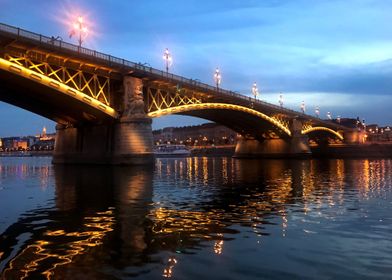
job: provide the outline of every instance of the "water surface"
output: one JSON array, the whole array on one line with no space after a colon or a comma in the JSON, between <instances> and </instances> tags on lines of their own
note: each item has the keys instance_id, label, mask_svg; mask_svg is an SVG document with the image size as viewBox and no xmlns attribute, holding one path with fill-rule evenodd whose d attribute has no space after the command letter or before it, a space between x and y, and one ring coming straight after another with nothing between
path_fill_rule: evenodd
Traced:
<instances>
[{"instance_id":1,"label":"water surface","mask_svg":"<svg viewBox=\"0 0 392 280\"><path fill-rule=\"evenodd\" d=\"M153 167L106 167L52 166L50 158L0 158L0 272L4 279L274 279L392 279L392 160L242 160L220 157L204 158L158 159Z\"/></svg>"}]
</instances>

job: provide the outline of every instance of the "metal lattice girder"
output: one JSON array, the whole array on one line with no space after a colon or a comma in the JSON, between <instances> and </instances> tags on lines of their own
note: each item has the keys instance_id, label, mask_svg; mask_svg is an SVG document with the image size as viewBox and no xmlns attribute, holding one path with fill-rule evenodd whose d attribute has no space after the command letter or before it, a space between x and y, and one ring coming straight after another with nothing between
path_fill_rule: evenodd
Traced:
<instances>
[{"instance_id":1,"label":"metal lattice girder","mask_svg":"<svg viewBox=\"0 0 392 280\"><path fill-rule=\"evenodd\" d=\"M204 103L200 102L200 103L185 104L171 107L163 108L151 111L148 114L149 117L153 118L167 115L187 112L195 110L225 110L238 111L258 117L263 120L267 121L284 132L291 137L291 132L288 126L288 122L282 122L279 118L271 117L263 113L250 108L239 105L222 103Z\"/></svg>"},{"instance_id":2,"label":"metal lattice girder","mask_svg":"<svg viewBox=\"0 0 392 280\"><path fill-rule=\"evenodd\" d=\"M345 139L344 138L342 134L338 132L326 127L316 126L314 127L310 125L306 125L308 126L304 126L301 132L303 134L307 134L316 131L324 131L332 134L339 138L341 140Z\"/></svg>"},{"instance_id":3,"label":"metal lattice girder","mask_svg":"<svg viewBox=\"0 0 392 280\"><path fill-rule=\"evenodd\" d=\"M5 59L13 63L20 65L40 74L44 75L86 94L99 101L107 105L110 105L110 77L106 76L98 75L94 73L87 73L79 69L79 70L70 69L64 66L52 65L46 62L37 62L26 56L13 56L6 53Z\"/></svg>"},{"instance_id":4,"label":"metal lattice girder","mask_svg":"<svg viewBox=\"0 0 392 280\"><path fill-rule=\"evenodd\" d=\"M148 108L147 112L151 112L179 106L183 105L198 104L202 103L201 99L194 96L193 94L189 95L183 94L183 92L179 90L175 91L176 92L171 92L167 90L155 89L148 87L147 90L147 99L146 97Z\"/></svg>"}]
</instances>

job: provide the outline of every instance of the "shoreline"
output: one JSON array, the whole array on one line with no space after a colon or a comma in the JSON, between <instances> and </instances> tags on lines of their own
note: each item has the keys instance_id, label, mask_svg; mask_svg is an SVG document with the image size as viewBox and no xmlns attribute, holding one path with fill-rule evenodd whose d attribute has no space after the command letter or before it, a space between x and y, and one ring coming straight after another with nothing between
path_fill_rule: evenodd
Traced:
<instances>
[{"instance_id":1,"label":"shoreline","mask_svg":"<svg viewBox=\"0 0 392 280\"><path fill-rule=\"evenodd\" d=\"M392 158L392 142L386 143L377 143L355 144L340 144L325 146L310 146L312 154L309 158ZM226 156L231 157L234 155L235 145L229 145L231 146L200 147L192 148L190 156ZM0 157L49 157L53 156L53 151L16 151L12 152L0 152Z\"/></svg>"},{"instance_id":2,"label":"shoreline","mask_svg":"<svg viewBox=\"0 0 392 280\"><path fill-rule=\"evenodd\" d=\"M53 155L53 151L16 151L14 152L0 152L0 157L45 157L50 157Z\"/></svg>"}]
</instances>

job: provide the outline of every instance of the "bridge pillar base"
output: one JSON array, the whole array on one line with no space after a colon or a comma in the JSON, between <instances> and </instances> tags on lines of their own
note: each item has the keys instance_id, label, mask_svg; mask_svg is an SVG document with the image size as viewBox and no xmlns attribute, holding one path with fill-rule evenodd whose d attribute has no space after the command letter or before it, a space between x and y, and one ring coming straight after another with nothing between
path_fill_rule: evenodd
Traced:
<instances>
[{"instance_id":1,"label":"bridge pillar base","mask_svg":"<svg viewBox=\"0 0 392 280\"><path fill-rule=\"evenodd\" d=\"M57 133L56 134L55 149L53 155L53 163L58 164L96 164L133 165L152 164L154 159L153 148L153 139L151 125L151 119L147 118L139 118L130 120L124 119L115 124L95 125L87 125L79 127L68 127L61 125L56 126Z\"/></svg>"},{"instance_id":2,"label":"bridge pillar base","mask_svg":"<svg viewBox=\"0 0 392 280\"><path fill-rule=\"evenodd\" d=\"M344 143L349 144L363 144L366 140L366 132L364 131L353 130L351 131L346 131L343 133L344 137Z\"/></svg>"},{"instance_id":3,"label":"bridge pillar base","mask_svg":"<svg viewBox=\"0 0 392 280\"><path fill-rule=\"evenodd\" d=\"M112 128L108 125L94 125L75 127L68 127L58 124L56 127L56 136L55 147L53 155L53 163L58 164L104 164L108 163L110 153L110 149Z\"/></svg>"},{"instance_id":4,"label":"bridge pillar base","mask_svg":"<svg viewBox=\"0 0 392 280\"><path fill-rule=\"evenodd\" d=\"M239 158L298 158L307 157L311 156L310 148L307 142L307 137L297 137L290 139L267 139L262 142L255 139L248 139L240 137L237 142L235 150L234 157Z\"/></svg>"},{"instance_id":5,"label":"bridge pillar base","mask_svg":"<svg viewBox=\"0 0 392 280\"><path fill-rule=\"evenodd\" d=\"M115 125L114 146L111 162L113 164L135 165L148 164L152 164L154 160L153 145L153 138L151 125L152 121L150 118L123 118Z\"/></svg>"}]
</instances>

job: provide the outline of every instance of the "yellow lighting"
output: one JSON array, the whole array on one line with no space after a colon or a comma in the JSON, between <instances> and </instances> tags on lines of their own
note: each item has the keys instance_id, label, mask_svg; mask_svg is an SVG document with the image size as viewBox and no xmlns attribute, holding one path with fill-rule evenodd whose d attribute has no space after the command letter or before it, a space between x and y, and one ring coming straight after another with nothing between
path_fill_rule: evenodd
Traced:
<instances>
[{"instance_id":1,"label":"yellow lighting","mask_svg":"<svg viewBox=\"0 0 392 280\"><path fill-rule=\"evenodd\" d=\"M290 130L282 123L278 120L274 118L253 109L233 104L215 103L202 103L200 104L193 104L183 105L165 109L163 109L151 112L148 113L148 116L152 118L160 117L166 115L186 112L195 110L208 109L219 109L239 111L254 115L258 117L271 123L283 131L288 135L291 136Z\"/></svg>"},{"instance_id":2,"label":"yellow lighting","mask_svg":"<svg viewBox=\"0 0 392 280\"><path fill-rule=\"evenodd\" d=\"M333 130L329 128L325 127L308 127L301 131L302 134L307 134L314 131L326 131L335 135L341 140L345 139L344 138L340 133Z\"/></svg>"},{"instance_id":3,"label":"yellow lighting","mask_svg":"<svg viewBox=\"0 0 392 280\"><path fill-rule=\"evenodd\" d=\"M13 73L33 81L55 89L82 102L99 110L114 118L119 118L116 112L113 108L106 105L98 100L94 99L87 95L82 92L68 86L42 74L33 71L20 65L11 62L4 59L0 58L0 69Z\"/></svg>"}]
</instances>

